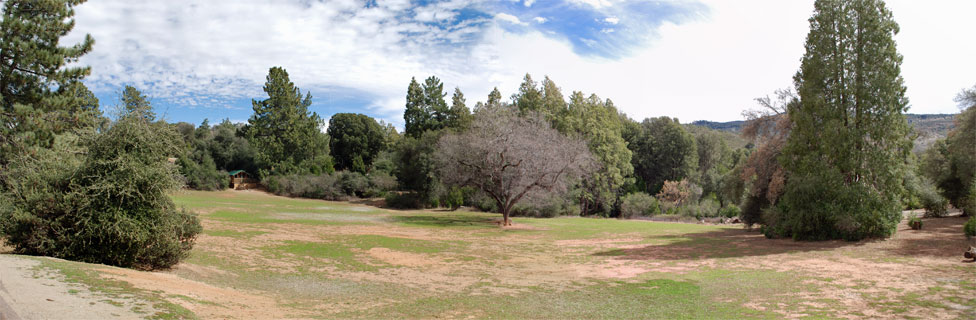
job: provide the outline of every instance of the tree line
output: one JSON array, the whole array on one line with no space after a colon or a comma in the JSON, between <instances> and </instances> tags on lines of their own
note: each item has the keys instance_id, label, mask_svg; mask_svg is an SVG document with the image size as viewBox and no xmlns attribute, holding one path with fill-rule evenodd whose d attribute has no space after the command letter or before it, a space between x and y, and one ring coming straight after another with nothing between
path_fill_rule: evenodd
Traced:
<instances>
[{"instance_id":1,"label":"tree line","mask_svg":"<svg viewBox=\"0 0 976 320\"><path fill-rule=\"evenodd\" d=\"M313 96L300 90L282 67L271 67L263 89L267 96L252 101L253 113L246 123L168 123L153 113L150 100L135 87L123 87L112 118L104 116L98 100L81 82L92 70L68 65L90 51L95 41L89 36L77 44L62 46L58 41L73 28L73 8L83 0L4 1L0 33L0 187L0 237L17 252L139 268L166 268L186 257L201 226L195 215L176 207L167 194L180 187L214 191L228 187L228 170L246 170L275 194L343 201L351 197L385 198L386 205L394 208L469 207L501 213L504 226L515 216L553 217L561 215L694 220L737 217L771 237L850 240L891 236L904 208L925 208L928 215L945 215L949 204L972 216L976 208L976 85L956 97L963 109L948 137L920 154L912 153L913 132L903 116L909 105L900 71L901 58L892 39L899 29L882 0L816 0L800 68L790 88L756 100L760 108L743 113L748 121L741 136L684 124L669 116L635 120L618 110L612 100L574 90L567 97L549 76L538 82L528 74L507 100L497 87L472 107L459 87L448 93L439 78L411 79L406 87L403 133L392 125L361 114L338 113L327 121L311 110Z\"/></svg>"}]
</instances>

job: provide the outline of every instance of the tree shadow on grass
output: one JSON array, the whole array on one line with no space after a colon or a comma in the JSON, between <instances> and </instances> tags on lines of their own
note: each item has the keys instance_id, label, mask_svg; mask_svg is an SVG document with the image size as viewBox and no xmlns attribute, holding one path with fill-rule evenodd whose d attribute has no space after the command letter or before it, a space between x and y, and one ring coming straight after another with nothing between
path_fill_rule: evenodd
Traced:
<instances>
[{"instance_id":1,"label":"tree shadow on grass","mask_svg":"<svg viewBox=\"0 0 976 320\"><path fill-rule=\"evenodd\" d=\"M963 226L969 217L952 216L940 218L922 218L923 225L921 230L912 230L904 221L900 224L891 245L881 248L889 255L916 257L922 256L941 257L946 258L957 257L962 261L964 251L971 246L976 246L976 240L967 240L963 232Z\"/></svg>"},{"instance_id":2,"label":"tree shadow on grass","mask_svg":"<svg viewBox=\"0 0 976 320\"><path fill-rule=\"evenodd\" d=\"M485 228L492 227L497 228L498 226L494 218L490 217L458 214L440 214L436 215L421 215L399 216L393 216L389 218L392 222L408 225L430 227L480 227Z\"/></svg>"},{"instance_id":3,"label":"tree shadow on grass","mask_svg":"<svg viewBox=\"0 0 976 320\"><path fill-rule=\"evenodd\" d=\"M813 242L809 241L795 241L791 239L769 239L755 231L731 228L725 228L720 230L676 235L661 235L648 237L652 242L659 243L635 248L623 248L603 251L592 254L596 256L614 256L622 260L683 260L717 258L730 258L771 255L789 253L822 251L845 247L860 246L873 241L850 242L838 240Z\"/></svg>"}]
</instances>

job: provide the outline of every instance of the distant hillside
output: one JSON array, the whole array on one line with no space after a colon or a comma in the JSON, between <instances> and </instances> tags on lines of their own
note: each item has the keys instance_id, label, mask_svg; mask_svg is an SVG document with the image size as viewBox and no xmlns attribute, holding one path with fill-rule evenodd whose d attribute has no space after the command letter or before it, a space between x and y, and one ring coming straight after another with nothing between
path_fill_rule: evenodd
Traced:
<instances>
[{"instance_id":1,"label":"distant hillside","mask_svg":"<svg viewBox=\"0 0 976 320\"><path fill-rule=\"evenodd\" d=\"M907 114L908 122L922 133L931 133L939 136L944 137L953 126L953 119L956 114ZM733 132L740 132L745 122L741 120L725 122L719 122L701 120L690 123L693 125L705 127L718 130Z\"/></svg>"},{"instance_id":2,"label":"distant hillside","mask_svg":"<svg viewBox=\"0 0 976 320\"><path fill-rule=\"evenodd\" d=\"M915 144L915 151L917 152L925 149L935 141L940 138L944 138L953 127L953 120L956 114L907 114L907 119L910 125L914 126L919 134ZM740 132L745 122L741 120L726 122L719 122L700 120L691 123L692 125L736 133Z\"/></svg>"}]
</instances>

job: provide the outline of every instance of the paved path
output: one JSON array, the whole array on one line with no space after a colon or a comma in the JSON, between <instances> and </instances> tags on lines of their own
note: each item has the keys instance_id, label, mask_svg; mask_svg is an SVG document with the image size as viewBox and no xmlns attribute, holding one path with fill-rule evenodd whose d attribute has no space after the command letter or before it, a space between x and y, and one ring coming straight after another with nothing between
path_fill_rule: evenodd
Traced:
<instances>
[{"instance_id":1,"label":"paved path","mask_svg":"<svg viewBox=\"0 0 976 320\"><path fill-rule=\"evenodd\" d=\"M0 253L0 320L66 319L137 319L147 316L137 314L128 309L103 302L106 298L91 293L83 286L65 283L60 275L54 272L35 269L40 263L39 259L49 258L31 258Z\"/></svg>"}]
</instances>

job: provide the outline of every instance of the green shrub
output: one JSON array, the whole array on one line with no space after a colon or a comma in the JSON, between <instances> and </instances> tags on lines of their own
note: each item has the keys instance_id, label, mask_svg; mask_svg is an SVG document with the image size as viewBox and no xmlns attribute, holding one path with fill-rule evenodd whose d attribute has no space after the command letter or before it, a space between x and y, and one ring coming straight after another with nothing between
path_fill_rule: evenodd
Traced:
<instances>
[{"instance_id":1,"label":"green shrub","mask_svg":"<svg viewBox=\"0 0 976 320\"><path fill-rule=\"evenodd\" d=\"M908 224L912 230L918 230L922 229L923 223L923 221L918 217L916 215L912 215L908 220Z\"/></svg>"},{"instance_id":2,"label":"green shrub","mask_svg":"<svg viewBox=\"0 0 976 320\"><path fill-rule=\"evenodd\" d=\"M464 197L461 188L455 187L451 187L448 191L441 195L440 199L440 203L445 206L453 210L456 210L462 206L464 202Z\"/></svg>"},{"instance_id":3,"label":"green shrub","mask_svg":"<svg viewBox=\"0 0 976 320\"><path fill-rule=\"evenodd\" d=\"M549 218L565 215L579 214L579 206L567 199L567 197L559 195L551 195L542 199L534 199L530 201L524 201L518 204L512 209L511 216L516 217L520 216L523 217Z\"/></svg>"},{"instance_id":4,"label":"green shrub","mask_svg":"<svg viewBox=\"0 0 976 320\"><path fill-rule=\"evenodd\" d=\"M718 202L712 199L705 199L699 202L693 202L676 208L676 214L690 217L694 217L697 221L706 218L711 218L719 216L719 206Z\"/></svg>"},{"instance_id":5,"label":"green shrub","mask_svg":"<svg viewBox=\"0 0 976 320\"><path fill-rule=\"evenodd\" d=\"M396 178L386 172L378 171L369 173L368 177L371 193L367 196L373 197L380 196L384 196L387 192L396 190L397 184Z\"/></svg>"},{"instance_id":6,"label":"green shrub","mask_svg":"<svg viewBox=\"0 0 976 320\"><path fill-rule=\"evenodd\" d=\"M656 198L646 193L640 192L629 194L621 198L621 217L627 219L639 216L649 217L660 213L661 211L660 206Z\"/></svg>"},{"instance_id":7,"label":"green shrub","mask_svg":"<svg viewBox=\"0 0 976 320\"><path fill-rule=\"evenodd\" d=\"M940 194L935 185L925 178L922 178L917 190L917 194L924 209L925 209L925 217L942 217L947 214L948 200Z\"/></svg>"},{"instance_id":8,"label":"green shrub","mask_svg":"<svg viewBox=\"0 0 976 320\"><path fill-rule=\"evenodd\" d=\"M338 201L347 200L348 196L340 186L335 176L330 174L324 174L320 175L301 175L269 176L264 180L264 184L268 187L268 191L278 195L293 197L300 197Z\"/></svg>"},{"instance_id":9,"label":"green shrub","mask_svg":"<svg viewBox=\"0 0 976 320\"><path fill-rule=\"evenodd\" d=\"M193 189L207 191L222 190L228 187L229 181L227 172L222 170L217 170L216 166L213 159L210 155L204 155L202 160L199 164L192 160L187 156L180 156L177 162L181 174L185 177L187 186Z\"/></svg>"},{"instance_id":10,"label":"green shrub","mask_svg":"<svg viewBox=\"0 0 976 320\"><path fill-rule=\"evenodd\" d=\"M369 180L361 173L353 171L339 171L334 174L338 181L340 187L345 194L350 196L363 197L371 193Z\"/></svg>"},{"instance_id":11,"label":"green shrub","mask_svg":"<svg viewBox=\"0 0 976 320\"><path fill-rule=\"evenodd\" d=\"M853 241L873 237L887 237L893 234L898 224L902 219L900 202L896 200L897 194L886 194L865 183L845 184L843 176L837 171L820 175L792 176L786 192L777 205L780 215L776 222L767 221L763 215L763 224L768 225L776 224L774 230L786 232L782 236L788 236L798 240L817 240L842 239Z\"/></svg>"},{"instance_id":12,"label":"green shrub","mask_svg":"<svg viewBox=\"0 0 976 320\"><path fill-rule=\"evenodd\" d=\"M720 209L719 210L719 216L727 218L732 218L740 215L741 214L741 210L737 206L731 205L733 206L727 206Z\"/></svg>"},{"instance_id":13,"label":"green shrub","mask_svg":"<svg viewBox=\"0 0 976 320\"><path fill-rule=\"evenodd\" d=\"M137 110L124 115L106 131L95 136L86 143L87 151L80 157L66 149L40 150L33 155L22 156L11 162L3 174L4 190L0 200L0 235L21 254L52 256L70 260L146 269L168 268L188 255L196 236L202 229L196 215L178 209L166 193L180 187L178 168L166 162L167 155L177 154L179 150L173 142L179 139L175 130L160 123L151 123Z\"/></svg>"},{"instance_id":14,"label":"green shrub","mask_svg":"<svg viewBox=\"0 0 976 320\"><path fill-rule=\"evenodd\" d=\"M972 239L970 238L976 237L976 216L971 216L968 220L964 225L963 229L967 239Z\"/></svg>"}]
</instances>

